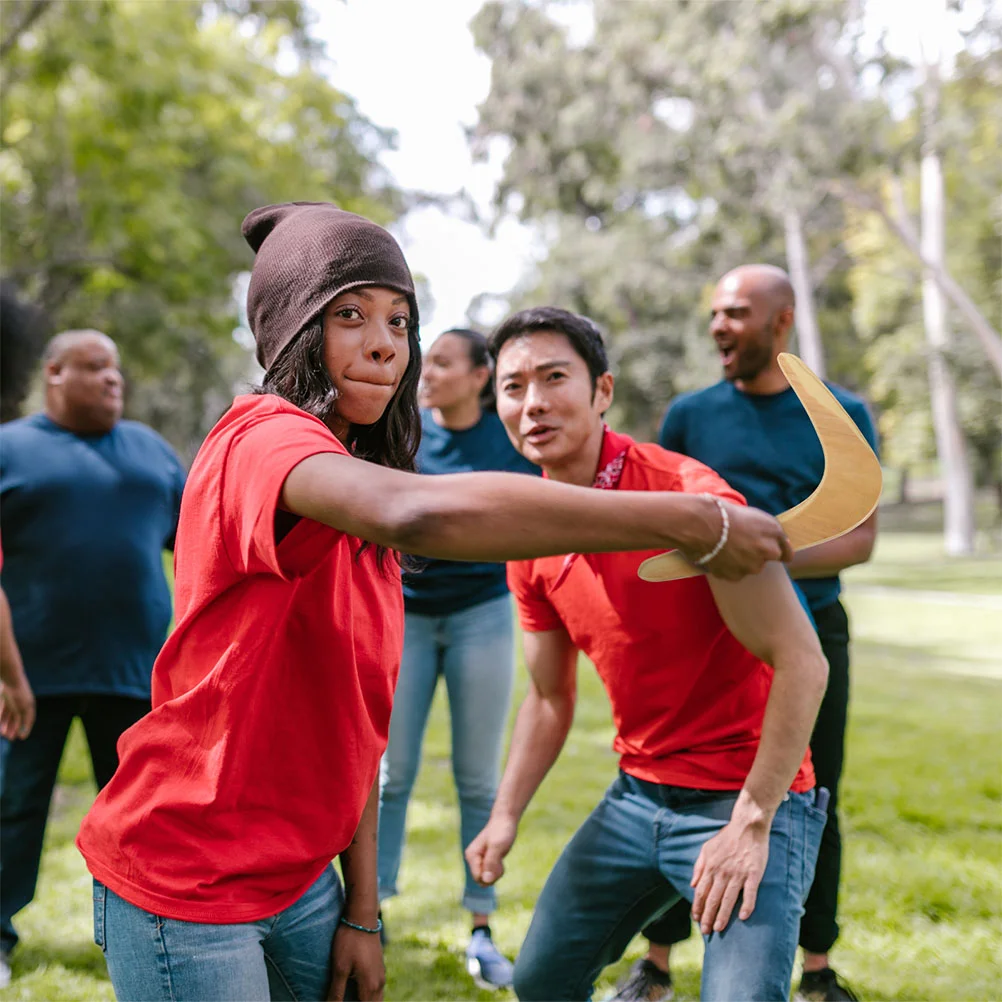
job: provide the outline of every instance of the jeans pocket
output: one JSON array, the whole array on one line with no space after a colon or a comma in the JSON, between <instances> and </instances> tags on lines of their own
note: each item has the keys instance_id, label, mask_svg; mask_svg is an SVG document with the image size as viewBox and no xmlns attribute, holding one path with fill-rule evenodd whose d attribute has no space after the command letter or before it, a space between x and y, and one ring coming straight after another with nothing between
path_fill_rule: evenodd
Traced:
<instances>
[{"instance_id":1,"label":"jeans pocket","mask_svg":"<svg viewBox=\"0 0 1002 1002\"><path fill-rule=\"evenodd\" d=\"M94 932L94 941L105 953L106 949L105 919L106 907L106 887L95 879L93 883L93 910Z\"/></svg>"},{"instance_id":2,"label":"jeans pocket","mask_svg":"<svg viewBox=\"0 0 1002 1002\"><path fill-rule=\"evenodd\" d=\"M802 900L806 899L814 879L817 860L823 834L828 821L827 810L817 805L822 803L827 806L827 791L820 787L818 791L826 796L816 798L813 792L808 795L811 802L804 802L803 845L803 869L804 879Z\"/></svg>"}]
</instances>

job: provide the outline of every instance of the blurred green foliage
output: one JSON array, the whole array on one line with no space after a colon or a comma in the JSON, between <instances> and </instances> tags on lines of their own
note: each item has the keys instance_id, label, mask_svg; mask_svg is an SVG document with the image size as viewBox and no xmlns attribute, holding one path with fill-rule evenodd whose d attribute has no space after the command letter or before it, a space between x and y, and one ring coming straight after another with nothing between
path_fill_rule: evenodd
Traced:
<instances>
[{"instance_id":1,"label":"blurred green foliage","mask_svg":"<svg viewBox=\"0 0 1002 1002\"><path fill-rule=\"evenodd\" d=\"M4 54L0 115L0 231L3 273L46 310L55 328L98 327L120 343L131 387L127 413L152 423L189 455L231 397L233 385L247 374L247 357L231 337L238 320L232 282L253 260L238 230L243 215L258 205L285 200L329 200L385 223L402 211L402 198L378 163L379 153L392 145L393 133L373 126L323 75L323 56L309 35L308 7L297 0L232 0L217 2L106 0L35 2L4 2Z\"/></svg>"}]
</instances>

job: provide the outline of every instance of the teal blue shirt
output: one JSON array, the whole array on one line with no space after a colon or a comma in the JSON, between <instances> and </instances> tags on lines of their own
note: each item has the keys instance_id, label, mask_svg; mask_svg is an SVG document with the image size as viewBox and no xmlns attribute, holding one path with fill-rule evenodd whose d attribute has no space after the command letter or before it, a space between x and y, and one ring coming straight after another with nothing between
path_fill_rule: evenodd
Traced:
<instances>
[{"instance_id":1,"label":"teal blue shirt","mask_svg":"<svg viewBox=\"0 0 1002 1002\"><path fill-rule=\"evenodd\" d=\"M171 599L163 568L162 550L172 548L186 473L170 445L153 430L135 421L122 420L105 434L77 435L38 413L0 427L0 519L4 560L1 581L11 606L14 629L31 685L37 695L94 694L149 698L152 666L166 635L171 615Z\"/></svg>"},{"instance_id":2,"label":"teal blue shirt","mask_svg":"<svg viewBox=\"0 0 1002 1002\"><path fill-rule=\"evenodd\" d=\"M663 420L659 438L661 447L693 457L711 467L747 498L749 504L776 515L802 502L819 485L824 469L824 458L820 443L807 414L792 388L770 396L744 393L729 382L722 381L703 390L682 395L673 402ZM878 438L869 412L862 398L832 383L827 385L876 452ZM797 582L811 610L820 610L836 601L842 589L837 575L829 578L802 579Z\"/></svg>"}]
</instances>

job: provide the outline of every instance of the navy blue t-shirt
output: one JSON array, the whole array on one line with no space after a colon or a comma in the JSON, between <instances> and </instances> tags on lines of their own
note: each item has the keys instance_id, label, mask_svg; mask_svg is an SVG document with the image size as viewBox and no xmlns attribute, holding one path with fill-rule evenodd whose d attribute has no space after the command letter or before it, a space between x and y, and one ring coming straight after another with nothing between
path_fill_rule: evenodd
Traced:
<instances>
[{"instance_id":1,"label":"navy blue t-shirt","mask_svg":"<svg viewBox=\"0 0 1002 1002\"><path fill-rule=\"evenodd\" d=\"M120 421L108 434L77 435L59 426L41 413L0 426L0 526L4 558L1 582L11 604L14 630L32 687L38 696L82 693L149 698L152 666L166 635L171 615L171 600L162 565L162 550L173 545L185 472L173 450L155 431L135 421Z\"/></svg>"},{"instance_id":2,"label":"navy blue t-shirt","mask_svg":"<svg viewBox=\"0 0 1002 1002\"><path fill-rule=\"evenodd\" d=\"M417 457L418 470L423 474L446 474L480 471L499 471L541 475L540 469L521 456L512 445L497 414L485 411L475 426L457 432L437 425L430 410L422 409L422 438ZM404 602L406 611L433 616L448 615L474 606L507 593L506 572L504 563L474 563L421 558L420 571L403 575Z\"/></svg>"},{"instance_id":3,"label":"navy blue t-shirt","mask_svg":"<svg viewBox=\"0 0 1002 1002\"><path fill-rule=\"evenodd\" d=\"M663 420L659 438L661 447L693 457L711 467L747 498L749 504L776 515L800 503L818 487L825 467L822 447L807 414L792 388L770 396L747 394L725 380L703 390L682 395L673 402ZM862 398L836 385L826 384L876 452L877 442L875 427ZM813 612L824 608L838 599L841 586L838 576L796 581Z\"/></svg>"}]
</instances>

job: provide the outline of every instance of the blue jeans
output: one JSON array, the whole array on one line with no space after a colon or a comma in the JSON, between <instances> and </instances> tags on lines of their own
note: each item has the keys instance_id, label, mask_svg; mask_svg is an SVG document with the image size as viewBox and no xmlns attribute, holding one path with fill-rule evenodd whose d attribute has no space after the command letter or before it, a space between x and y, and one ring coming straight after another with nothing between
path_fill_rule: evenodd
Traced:
<instances>
[{"instance_id":1,"label":"blue jeans","mask_svg":"<svg viewBox=\"0 0 1002 1002\"><path fill-rule=\"evenodd\" d=\"M451 716L452 767L460 804L460 855L488 821L497 789L505 731L514 679L514 639L511 600L507 594L453 614L439 617L410 613L406 614L404 649L391 720L388 746L382 762L378 855L379 899L396 895L404 838L407 807L420 764L422 742L439 674L445 677ZM474 913L491 913L497 908L495 890L477 885L463 859L466 874L463 906Z\"/></svg>"},{"instance_id":2,"label":"blue jeans","mask_svg":"<svg viewBox=\"0 0 1002 1002\"><path fill-rule=\"evenodd\" d=\"M128 1002L266 1002L273 1000L324 1000L331 980L331 948L344 903L342 888L333 866L329 866L301 898L276 916L254 922L230 924L195 923L160 917L130 904L99 882L94 882L94 940L103 950L117 999Z\"/></svg>"},{"instance_id":3,"label":"blue jeans","mask_svg":"<svg viewBox=\"0 0 1002 1002\"><path fill-rule=\"evenodd\" d=\"M8 953L17 943L18 937L13 925L13 916L32 901L36 887L47 817L60 762L73 718L79 715L84 726L96 782L99 789L109 781L118 764L116 745L120 735L150 711L150 701L126 696L96 695L44 695L37 698L35 724L28 739L10 742L0 737L0 949Z\"/></svg>"},{"instance_id":4,"label":"blue jeans","mask_svg":"<svg viewBox=\"0 0 1002 1002\"><path fill-rule=\"evenodd\" d=\"M515 967L514 986L520 1000L589 1000L595 979L605 966L616 961L639 930L684 896L692 901L690 881L701 846L728 822L738 793L702 791L652 784L622 773L561 854L543 889ZM776 812L770 835L769 856L753 914L745 922L733 917L724 932L706 935L701 997L706 1000L788 1000L803 903L812 882L816 857L827 814L814 806L815 793L789 793Z\"/></svg>"}]
</instances>

